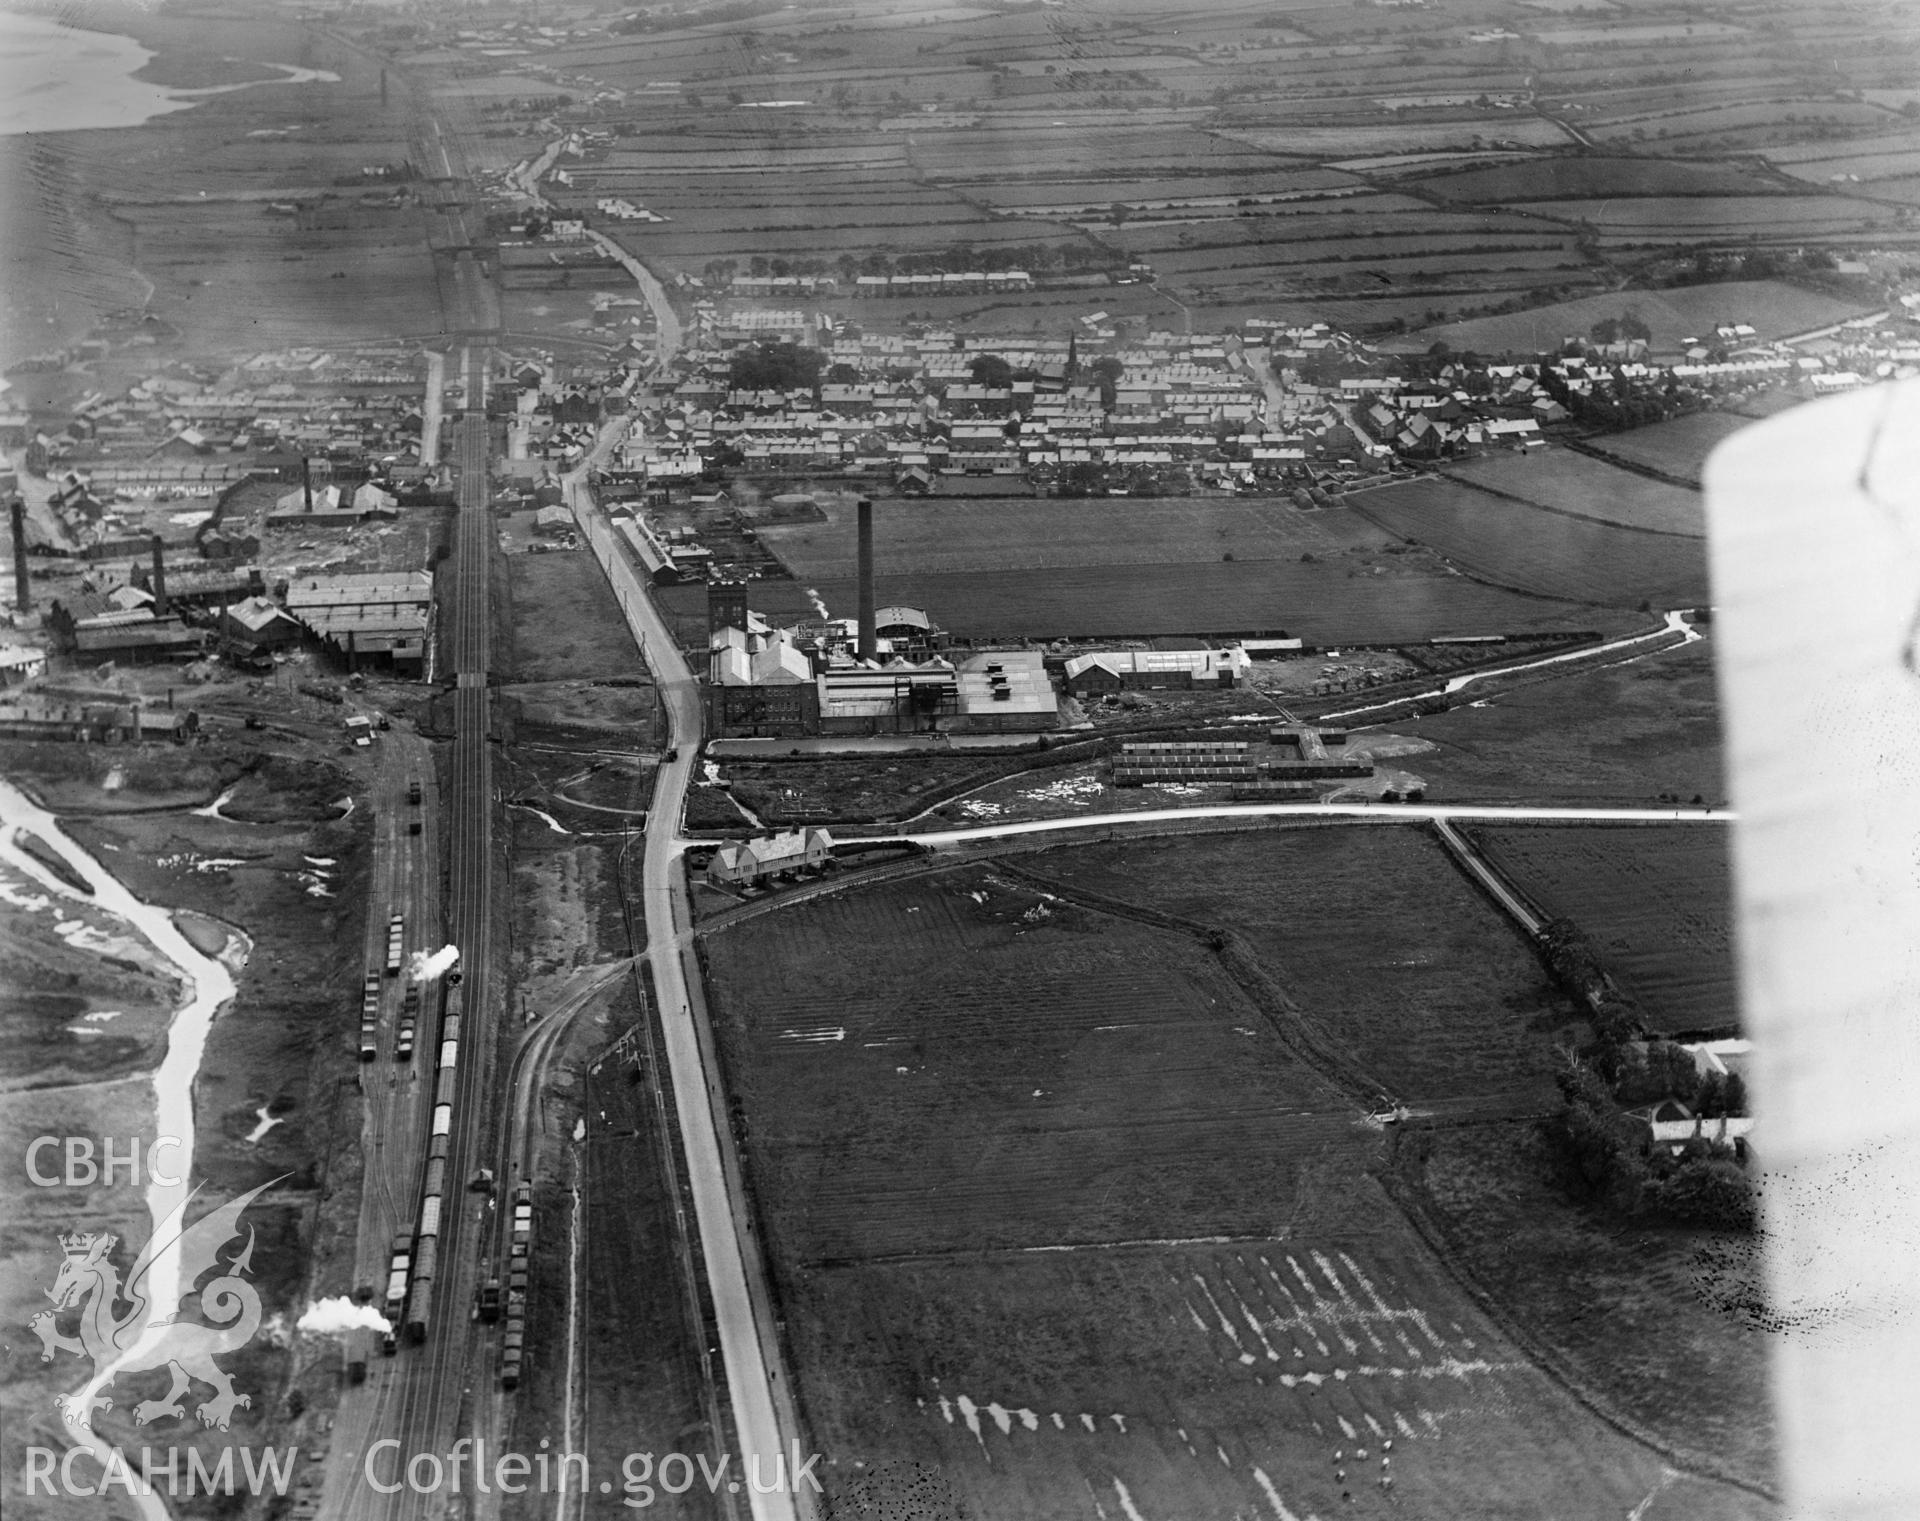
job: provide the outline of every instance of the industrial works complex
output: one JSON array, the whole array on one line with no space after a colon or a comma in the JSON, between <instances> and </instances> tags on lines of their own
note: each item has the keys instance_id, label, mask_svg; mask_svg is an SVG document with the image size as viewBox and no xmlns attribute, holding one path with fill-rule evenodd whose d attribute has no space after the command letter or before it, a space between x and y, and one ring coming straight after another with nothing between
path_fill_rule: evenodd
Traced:
<instances>
[{"instance_id":1,"label":"industrial works complex","mask_svg":"<svg viewBox=\"0 0 1920 1521\"><path fill-rule=\"evenodd\" d=\"M873 564L873 503L864 497L857 502L858 616L776 628L748 608L745 583L722 582L709 585L708 731L716 737L899 734L921 732L1045 732L1062 726L1055 674L1070 696L1081 697L1134 688L1233 687L1250 661L1244 650L1104 651L1058 658L1030 649L990 650L950 659L943 634L919 608L875 607Z\"/></svg>"}]
</instances>

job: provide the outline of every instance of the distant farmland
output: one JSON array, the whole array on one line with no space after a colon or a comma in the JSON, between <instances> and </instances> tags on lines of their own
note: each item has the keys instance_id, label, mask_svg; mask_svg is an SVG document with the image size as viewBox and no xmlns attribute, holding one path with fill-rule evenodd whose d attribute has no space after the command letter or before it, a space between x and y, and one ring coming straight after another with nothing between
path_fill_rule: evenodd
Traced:
<instances>
[{"instance_id":1,"label":"distant farmland","mask_svg":"<svg viewBox=\"0 0 1920 1521\"><path fill-rule=\"evenodd\" d=\"M1550 913L1574 919L1608 970L1639 1003L1650 1026L1661 1033L1734 1029L1739 1021L1732 944L1729 839L1721 827L1697 825L1684 827L1626 828L1599 826L1481 828L1475 831L1496 864Z\"/></svg>"},{"instance_id":2,"label":"distant farmland","mask_svg":"<svg viewBox=\"0 0 1920 1521\"><path fill-rule=\"evenodd\" d=\"M1430 327L1399 345L1423 351L1436 340L1462 352L1540 354L1554 349L1569 336L1585 336L1596 322L1635 315L1650 329L1655 350L1676 351L1684 339L1711 335L1717 324L1750 323L1761 340L1784 337L1838 323L1869 309L1863 304L1773 281L1727 282L1659 290L1631 290L1590 297L1516 313Z\"/></svg>"},{"instance_id":3,"label":"distant farmland","mask_svg":"<svg viewBox=\"0 0 1920 1521\"><path fill-rule=\"evenodd\" d=\"M1704 606L1710 601L1703 541L1643 533L1561 515L1444 480L1421 480L1361 493L1349 499L1354 508L1383 527L1434 550L1474 577L1531 594L1624 609Z\"/></svg>"}]
</instances>

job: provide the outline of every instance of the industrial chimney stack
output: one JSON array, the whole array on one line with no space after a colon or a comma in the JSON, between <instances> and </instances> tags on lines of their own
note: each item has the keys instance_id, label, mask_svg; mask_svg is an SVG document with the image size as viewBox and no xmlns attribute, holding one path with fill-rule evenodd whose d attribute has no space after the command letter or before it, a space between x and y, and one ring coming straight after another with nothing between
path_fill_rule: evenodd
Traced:
<instances>
[{"instance_id":1,"label":"industrial chimney stack","mask_svg":"<svg viewBox=\"0 0 1920 1521\"><path fill-rule=\"evenodd\" d=\"M858 654L861 660L870 661L876 658L877 651L873 551L873 504L871 499L863 497L857 500Z\"/></svg>"},{"instance_id":2,"label":"industrial chimney stack","mask_svg":"<svg viewBox=\"0 0 1920 1521\"><path fill-rule=\"evenodd\" d=\"M31 600L28 569L24 500L16 495L11 501L11 523L17 612L24 614L31 610Z\"/></svg>"},{"instance_id":3,"label":"industrial chimney stack","mask_svg":"<svg viewBox=\"0 0 1920 1521\"><path fill-rule=\"evenodd\" d=\"M162 537L156 533L151 539L151 588L154 601L154 612L156 616L165 616L169 610L165 580L164 547Z\"/></svg>"},{"instance_id":4,"label":"industrial chimney stack","mask_svg":"<svg viewBox=\"0 0 1920 1521\"><path fill-rule=\"evenodd\" d=\"M303 453L302 460L302 476L304 499L304 511L310 514L313 510L313 500L309 459Z\"/></svg>"}]
</instances>

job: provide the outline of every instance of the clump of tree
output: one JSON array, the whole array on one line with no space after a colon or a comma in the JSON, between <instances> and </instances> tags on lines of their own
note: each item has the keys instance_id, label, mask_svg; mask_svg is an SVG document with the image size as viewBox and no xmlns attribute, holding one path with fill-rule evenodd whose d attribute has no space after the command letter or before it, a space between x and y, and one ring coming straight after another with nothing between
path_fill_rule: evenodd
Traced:
<instances>
[{"instance_id":1,"label":"clump of tree","mask_svg":"<svg viewBox=\"0 0 1920 1521\"><path fill-rule=\"evenodd\" d=\"M1734 1230L1751 1230L1756 1222L1751 1182L1729 1146L1702 1138L1690 1139L1677 1154L1652 1142L1644 1124L1622 1112L1610 1087L1593 1065L1571 1054L1557 1079L1565 1104L1555 1126L1574 1189L1623 1215Z\"/></svg>"},{"instance_id":2,"label":"clump of tree","mask_svg":"<svg viewBox=\"0 0 1920 1521\"><path fill-rule=\"evenodd\" d=\"M729 368L729 386L736 390L788 390L817 388L826 356L819 350L787 342L747 344L733 353Z\"/></svg>"},{"instance_id":3,"label":"clump of tree","mask_svg":"<svg viewBox=\"0 0 1920 1521\"><path fill-rule=\"evenodd\" d=\"M1755 1224L1751 1185L1733 1150L1725 1144L1696 1136L1675 1153L1654 1141L1645 1121L1625 1113L1628 1108L1654 1108L1672 1099L1701 1119L1746 1113L1745 1085L1738 1074L1700 1071L1691 1052L1673 1041L1647 1038L1635 1006L1621 995L1575 923L1562 917L1543 927L1538 948L1555 983L1586 1006L1592 1039L1582 1052L1568 1051L1557 1082L1565 1104L1551 1128L1560 1145L1571 1186L1578 1193L1624 1215L1746 1231Z\"/></svg>"}]
</instances>

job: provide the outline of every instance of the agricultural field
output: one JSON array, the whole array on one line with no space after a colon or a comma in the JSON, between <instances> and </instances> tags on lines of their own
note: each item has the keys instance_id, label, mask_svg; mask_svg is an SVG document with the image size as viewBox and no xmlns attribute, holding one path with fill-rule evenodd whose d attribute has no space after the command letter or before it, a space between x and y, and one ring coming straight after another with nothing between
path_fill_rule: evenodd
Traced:
<instances>
[{"instance_id":1,"label":"agricultural field","mask_svg":"<svg viewBox=\"0 0 1920 1521\"><path fill-rule=\"evenodd\" d=\"M983 866L811 900L708 940L711 1002L813 1444L826 1453L828 1502L877 1514L1069 1516L1228 1513L1617 1517L1658 1485L1685 1514L1717 1521L1770 1513L1750 1495L1689 1475L1662 1480L1662 1459L1585 1413L1458 1289L1367 1170L1381 1143L1356 1101L1292 1054L1299 1031L1251 997L1233 963L1194 935L1106 915ZM1475 957L1472 930L1406 930L1406 898L1364 912L1409 959ZM1424 1042L1436 1081L1509 1095L1512 1073L1476 1041L1467 1061ZM1452 887L1503 956L1530 954L1456 878ZM1263 837L1167 847L1222 850L1269 885ZM1545 1044L1521 1007L1473 1018ZM1362 906L1384 858L1346 868ZM1441 972L1419 965L1401 974L1431 992ZM1401 1029L1425 1012L1394 1001ZM1282 981L1308 959L1287 950Z\"/></svg>"},{"instance_id":2,"label":"agricultural field","mask_svg":"<svg viewBox=\"0 0 1920 1521\"><path fill-rule=\"evenodd\" d=\"M1549 449L1496 453L1447 469L1448 476L1484 490L1516 498L1567 516L1654 533L1704 538L1706 533L1704 502L1699 492L1636 474L1570 449Z\"/></svg>"},{"instance_id":3,"label":"agricultural field","mask_svg":"<svg viewBox=\"0 0 1920 1521\"><path fill-rule=\"evenodd\" d=\"M1724 164L1650 160L1636 158L1554 157L1424 177L1418 182L1423 191L1451 200L1492 203L1601 196L1613 197L1750 195L1773 192L1775 187L1745 168Z\"/></svg>"},{"instance_id":4,"label":"agricultural field","mask_svg":"<svg viewBox=\"0 0 1920 1521\"><path fill-rule=\"evenodd\" d=\"M1298 561L1301 554L1338 555L1350 550L1377 551L1391 541L1369 522L1341 509L1302 510L1285 497L1243 498L938 499L878 498L875 507L875 565L878 576L1075 567L1099 564L1151 565L1230 555L1238 561ZM853 499L814 494L828 519L825 523L768 524L760 529L761 537L798 579L843 576L852 571L855 549Z\"/></svg>"},{"instance_id":5,"label":"agricultural field","mask_svg":"<svg viewBox=\"0 0 1920 1521\"><path fill-rule=\"evenodd\" d=\"M1283 499L905 500L876 510L876 573L880 600L922 607L940 624L962 635L1110 636L1284 629L1313 643L1414 641L1437 635L1597 627L1593 611L1477 584L1344 508L1304 510ZM829 523L768 526L762 536L803 587L839 615L854 605L851 504L822 497Z\"/></svg>"},{"instance_id":6,"label":"agricultural field","mask_svg":"<svg viewBox=\"0 0 1920 1521\"><path fill-rule=\"evenodd\" d=\"M1496 865L1549 913L1576 920L1610 974L1639 1005L1648 1026L1660 1034L1705 1031L1730 1034L1739 1026L1732 948L1729 841L1724 825L1701 824L1682 827L1618 828L1599 826L1485 828L1474 831Z\"/></svg>"},{"instance_id":7,"label":"agricultural field","mask_svg":"<svg viewBox=\"0 0 1920 1521\"><path fill-rule=\"evenodd\" d=\"M733 1089L752 1121L748 1148L763 1209L797 1263L1094 1241L1275 1233L1299 1203L1287 1154L1336 1144L1354 1131L1353 1103L1306 1068L1284 1061L1279 1038L1211 952L1191 936L1145 928L1056 902L983 868L804 902L709 942L712 1000Z\"/></svg>"},{"instance_id":8,"label":"agricultural field","mask_svg":"<svg viewBox=\"0 0 1920 1521\"><path fill-rule=\"evenodd\" d=\"M1743 241L1750 238L1792 242L1817 238L1875 236L1895 222L1896 210L1867 200L1834 195L1728 196L1660 197L1514 202L1515 211L1590 224L1604 242L1636 245Z\"/></svg>"},{"instance_id":9,"label":"agricultural field","mask_svg":"<svg viewBox=\"0 0 1920 1521\"><path fill-rule=\"evenodd\" d=\"M1775 281L1724 282L1660 290L1636 290L1583 298L1515 313L1429 327L1396 346L1423 352L1434 341L1443 341L1455 350L1485 354L1538 354L1552 350L1571 336L1584 337L1598 321L1633 314L1651 330L1650 348L1656 353L1677 354L1692 340L1725 323L1748 323L1763 342L1832 325L1870 309L1865 305Z\"/></svg>"},{"instance_id":10,"label":"agricultural field","mask_svg":"<svg viewBox=\"0 0 1920 1521\"><path fill-rule=\"evenodd\" d=\"M1436 566L1424 556L1393 556L1390 551L1371 561L1161 563L1153 566L1097 565L1041 570L883 575L878 579L881 598L922 608L949 630L965 636L1116 637L1285 630L1316 645L1363 642L1402 643L1447 634L1502 633L1617 626L1605 611L1544 593L1517 593ZM849 616L857 597L851 576L809 582L837 616Z\"/></svg>"},{"instance_id":11,"label":"agricultural field","mask_svg":"<svg viewBox=\"0 0 1920 1521\"><path fill-rule=\"evenodd\" d=\"M1749 424L1751 419L1727 412L1699 412L1623 432L1589 439L1586 448L1626 462L1657 470L1666 475L1699 483L1706 458L1717 445Z\"/></svg>"},{"instance_id":12,"label":"agricultural field","mask_svg":"<svg viewBox=\"0 0 1920 1521\"><path fill-rule=\"evenodd\" d=\"M1452 1262L1612 1408L1752 1484L1775 1483L1775 1428L1767 1394L1768 1334L1756 1324L1753 1309L1763 1302L1757 1246L1752 1236L1639 1224L1572 1202L1555 1149L1537 1130L1489 1125L1434 1130L1400 1151L1404 1173L1438 1224ZM1645 1377L1645 1365L1622 1349L1621 1326L1632 1325L1644 1343L1689 1349L1656 1377Z\"/></svg>"},{"instance_id":13,"label":"agricultural field","mask_svg":"<svg viewBox=\"0 0 1920 1521\"><path fill-rule=\"evenodd\" d=\"M1643 805L1696 798L1719 805L1727 799L1710 639L1601 667L1500 683L1496 696L1467 689L1469 701L1442 714L1395 722L1434 747L1417 761L1432 800L1526 803L1546 800L1598 804Z\"/></svg>"},{"instance_id":14,"label":"agricultural field","mask_svg":"<svg viewBox=\"0 0 1920 1521\"><path fill-rule=\"evenodd\" d=\"M1722 19L1495 0L1472 14L1301 5L1257 17L1229 9L1120 4L1066 15L968 6L907 15L883 0L857 0L830 13L769 12L727 29L675 17L639 17L596 43L555 48L541 59L557 78L626 92L596 110L624 133L611 152L571 167L574 195L625 193L672 220L621 231L638 255L696 279L713 259L821 260L965 248L1001 254L1032 243L1108 263L1123 253L1154 263L1159 288L1204 324L1226 324L1255 313L1389 331L1584 296L1618 276L1579 235L1590 223L1613 255L1675 242L1906 237L1891 208L1828 190L1848 164L1796 181L1735 156L1888 137L1904 126L1901 66L1913 39L1880 37L1871 48L1817 20L1771 18L1764 29ZM862 309L842 295L827 307L869 322L965 320L1015 332L1061 304L1059 288L995 303ZM769 163L781 168L780 188L761 205L729 204L734 197ZM1490 219L1464 248L1453 207L1470 204ZM1165 298L1150 292L1141 314L1166 318ZM1324 226L1343 197L1356 222Z\"/></svg>"},{"instance_id":15,"label":"agricultural field","mask_svg":"<svg viewBox=\"0 0 1920 1521\"><path fill-rule=\"evenodd\" d=\"M1549 511L1444 479L1424 479L1363 492L1347 499L1352 507L1383 528L1435 552L1466 575L1489 584L1533 595L1620 609L1696 607L1710 602L1704 543L1664 534L1645 533Z\"/></svg>"},{"instance_id":16,"label":"agricultural field","mask_svg":"<svg viewBox=\"0 0 1920 1521\"><path fill-rule=\"evenodd\" d=\"M1031 870L1071 898L1077 889L1236 933L1321 1046L1335 1052L1357 1088L1376 1088L1417 1109L1543 1113L1553 1106L1553 1048L1578 1015L1551 987L1530 944L1451 862L1441 845L1417 827L1359 826L1277 830L1058 849L1032 859Z\"/></svg>"}]
</instances>

